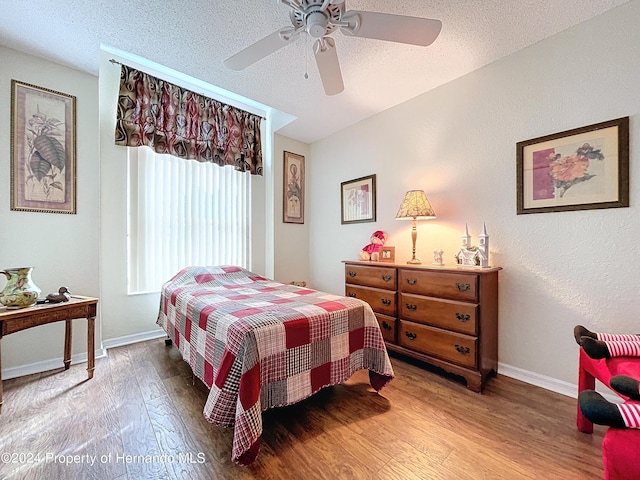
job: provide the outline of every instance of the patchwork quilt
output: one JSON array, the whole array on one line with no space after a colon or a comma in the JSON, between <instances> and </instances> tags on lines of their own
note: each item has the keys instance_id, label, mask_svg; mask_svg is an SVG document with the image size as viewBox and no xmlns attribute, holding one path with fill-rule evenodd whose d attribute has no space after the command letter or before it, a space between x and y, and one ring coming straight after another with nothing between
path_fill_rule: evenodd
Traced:
<instances>
[{"instance_id":1,"label":"patchwork quilt","mask_svg":"<svg viewBox=\"0 0 640 480\"><path fill-rule=\"evenodd\" d=\"M238 464L248 464L254 461L258 453L262 428L262 411L274 407L291 405L310 396L326 386L342 383L358 370L368 369L371 386L378 391L395 377L377 321L370 306L360 300L276 282L235 266L191 267L184 269L163 285L157 322L167 333L197 376L209 387L210 391L203 413L208 421L223 427L234 427L232 458Z\"/></svg>"}]
</instances>

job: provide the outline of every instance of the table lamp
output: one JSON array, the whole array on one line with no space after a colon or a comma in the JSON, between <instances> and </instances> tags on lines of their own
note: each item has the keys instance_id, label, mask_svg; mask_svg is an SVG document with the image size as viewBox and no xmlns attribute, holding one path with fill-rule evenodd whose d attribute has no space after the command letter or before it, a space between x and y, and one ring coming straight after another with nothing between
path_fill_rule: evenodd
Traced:
<instances>
[{"instance_id":1,"label":"table lamp","mask_svg":"<svg viewBox=\"0 0 640 480\"><path fill-rule=\"evenodd\" d=\"M417 236L416 219L434 219L436 216L423 190L410 190L405 195L399 210L396 215L396 220L412 220L412 232L411 234L413 246L412 253L412 259L407 262L409 264L421 264L420 260L416 258L416 242Z\"/></svg>"}]
</instances>

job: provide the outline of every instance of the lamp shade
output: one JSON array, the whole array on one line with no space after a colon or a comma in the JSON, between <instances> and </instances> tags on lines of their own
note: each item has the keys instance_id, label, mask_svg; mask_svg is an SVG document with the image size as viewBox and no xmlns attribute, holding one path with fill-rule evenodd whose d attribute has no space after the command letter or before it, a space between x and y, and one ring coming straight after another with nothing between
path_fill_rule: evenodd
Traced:
<instances>
[{"instance_id":1,"label":"lamp shade","mask_svg":"<svg viewBox=\"0 0 640 480\"><path fill-rule=\"evenodd\" d=\"M404 219L408 220L423 219L430 219L437 218L428 200L424 191L420 190L411 190L406 193L401 205L396 215L396 219L400 220Z\"/></svg>"}]
</instances>

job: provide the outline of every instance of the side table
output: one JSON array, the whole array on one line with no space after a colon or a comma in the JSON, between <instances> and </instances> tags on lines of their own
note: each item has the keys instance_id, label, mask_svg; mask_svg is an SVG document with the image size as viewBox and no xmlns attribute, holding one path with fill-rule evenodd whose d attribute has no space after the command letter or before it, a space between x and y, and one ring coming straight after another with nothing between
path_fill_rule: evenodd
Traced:
<instances>
[{"instance_id":1,"label":"side table","mask_svg":"<svg viewBox=\"0 0 640 480\"><path fill-rule=\"evenodd\" d=\"M93 378L93 374L95 366L95 321L98 298L73 295L68 302L52 304L41 304L19 309L0 308L0 347L3 336L33 327L59 321L65 321L64 368L69 369L71 362L72 326L72 320L86 318L88 323L87 334L87 351L88 363L87 370L89 379ZM0 351L0 406L3 402L3 396L1 372L1 349Z\"/></svg>"}]
</instances>

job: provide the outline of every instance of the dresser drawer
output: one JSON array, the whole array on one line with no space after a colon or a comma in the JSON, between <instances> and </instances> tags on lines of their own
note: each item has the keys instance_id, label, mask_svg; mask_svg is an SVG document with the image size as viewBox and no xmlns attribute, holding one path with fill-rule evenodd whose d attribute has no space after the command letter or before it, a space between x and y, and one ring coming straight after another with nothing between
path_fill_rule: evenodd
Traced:
<instances>
[{"instance_id":1,"label":"dresser drawer","mask_svg":"<svg viewBox=\"0 0 640 480\"><path fill-rule=\"evenodd\" d=\"M400 293L399 304L399 315L402 319L409 320L419 323L426 324L470 335L476 336L478 332L478 304L439 299L404 293Z\"/></svg>"},{"instance_id":2,"label":"dresser drawer","mask_svg":"<svg viewBox=\"0 0 640 480\"><path fill-rule=\"evenodd\" d=\"M350 297L357 298L366 302L370 305L374 312L394 316L396 315L396 292L394 291L368 287L351 285L347 284L345 287L345 296Z\"/></svg>"},{"instance_id":3,"label":"dresser drawer","mask_svg":"<svg viewBox=\"0 0 640 480\"><path fill-rule=\"evenodd\" d=\"M399 269L399 290L403 292L430 296L441 297L456 300L470 301L477 302L478 298L478 274L468 273L456 273L436 272Z\"/></svg>"},{"instance_id":4,"label":"dresser drawer","mask_svg":"<svg viewBox=\"0 0 640 480\"><path fill-rule=\"evenodd\" d=\"M477 346L478 342L476 337L443 330L402 320L399 321L398 343L402 346L415 351L447 360L462 366L476 368L477 366Z\"/></svg>"},{"instance_id":5,"label":"dresser drawer","mask_svg":"<svg viewBox=\"0 0 640 480\"><path fill-rule=\"evenodd\" d=\"M396 275L396 269L392 267L377 267L354 265L345 265L345 283L374 287L391 290L396 290L397 286Z\"/></svg>"},{"instance_id":6,"label":"dresser drawer","mask_svg":"<svg viewBox=\"0 0 640 480\"><path fill-rule=\"evenodd\" d=\"M384 340L391 343L396 343L396 319L397 318L381 314L375 314L379 324Z\"/></svg>"}]
</instances>

